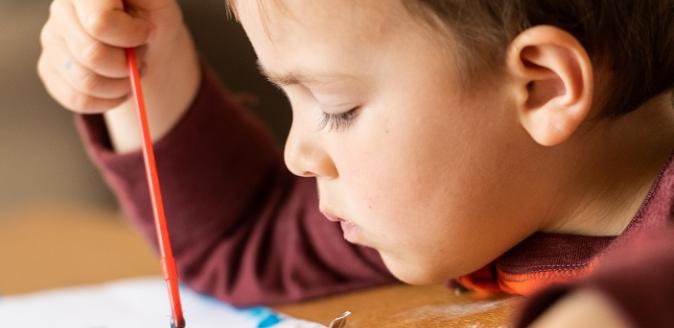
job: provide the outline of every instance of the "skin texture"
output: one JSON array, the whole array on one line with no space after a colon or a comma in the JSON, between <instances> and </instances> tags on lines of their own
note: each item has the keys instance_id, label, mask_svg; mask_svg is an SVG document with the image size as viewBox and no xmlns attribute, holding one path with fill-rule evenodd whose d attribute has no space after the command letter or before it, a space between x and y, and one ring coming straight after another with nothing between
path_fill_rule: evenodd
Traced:
<instances>
[{"instance_id":1,"label":"skin texture","mask_svg":"<svg viewBox=\"0 0 674 328\"><path fill-rule=\"evenodd\" d=\"M447 52L436 50L437 40L425 36L422 26L413 21L404 8L369 2L367 8L348 2L334 1L334 11L326 11L323 4L301 6L288 3L285 12L271 3L263 9L256 7L255 2L239 3L239 17L258 54L261 64L271 77L300 75L294 72L304 70L308 76L327 75L308 82L283 86L293 107L293 121L285 149L286 164L296 175L316 177L323 211L330 215L347 220L357 226L357 232L351 234L351 241L376 248L394 274L407 282L430 282L473 270L484 264L484 258L493 258L537 227L531 226L537 222L523 222L512 235L501 235L487 244L477 231L489 236L510 226L512 221L496 215L514 211L506 201L487 207L467 201L490 192L488 181L504 173L508 168L493 170L491 163L497 163L496 139L508 137L508 125L514 126L515 118L504 111L493 114L498 118L489 123L492 134L464 127L481 125L480 106L458 96L461 85ZM322 112L339 113L360 106L352 126L338 129L321 128ZM474 256L466 257L463 249L474 249ZM471 180L474 170L480 171L482 176ZM508 181L509 189L518 185L518 181ZM257 14L262 10L268 14L266 18ZM470 149L482 149L479 155Z\"/></svg>"},{"instance_id":2,"label":"skin texture","mask_svg":"<svg viewBox=\"0 0 674 328\"><path fill-rule=\"evenodd\" d=\"M399 2L329 0L318 2L292 1L249 1L236 3L237 15L257 53L262 71L285 91L292 105L293 121L285 149L286 166L297 175L317 178L321 207L328 217L347 220L345 235L349 241L376 248L391 271L401 280L411 283L436 283L480 268L537 230L598 235L616 235L627 225L672 146L663 142L660 127L645 135L640 127L673 122L662 101L655 101L639 113L617 121L592 124L589 119L597 114L593 104L595 93L594 70L584 49L570 34L552 27L535 27L523 33L510 45L503 71L486 77L466 91L461 81L460 60L452 52L453 37L432 31ZM325 114L341 114L357 107L349 123L321 124ZM637 163L632 158L646 159Z\"/></svg>"}]
</instances>

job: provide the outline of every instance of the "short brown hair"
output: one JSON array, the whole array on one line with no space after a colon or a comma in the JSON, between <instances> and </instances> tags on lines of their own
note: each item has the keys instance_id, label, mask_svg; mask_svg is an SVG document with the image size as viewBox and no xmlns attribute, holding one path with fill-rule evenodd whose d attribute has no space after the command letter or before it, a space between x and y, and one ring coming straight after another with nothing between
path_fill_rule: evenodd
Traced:
<instances>
[{"instance_id":1,"label":"short brown hair","mask_svg":"<svg viewBox=\"0 0 674 328\"><path fill-rule=\"evenodd\" d=\"M674 88L674 0L406 0L421 4L446 23L451 30L456 33L471 54L471 58L479 57L483 63L498 65L503 62L507 45L521 32L530 27L538 25L551 25L569 32L584 46L595 66L605 68L609 75L604 89L610 91L603 103L603 114L614 117L633 111L649 99Z\"/></svg>"},{"instance_id":2,"label":"short brown hair","mask_svg":"<svg viewBox=\"0 0 674 328\"><path fill-rule=\"evenodd\" d=\"M569 32L581 43L588 53L595 67L602 67L608 76L603 89L609 91L602 103L602 112L608 117L617 117L636 109L649 99L674 88L674 0L403 0L410 9L423 9L424 13L434 16L432 22L440 21L457 36L465 53L464 64L473 71L480 71L486 68L497 68L503 65L507 45L521 32L536 25L551 25ZM226 0L230 7L234 5L235 0Z\"/></svg>"}]
</instances>

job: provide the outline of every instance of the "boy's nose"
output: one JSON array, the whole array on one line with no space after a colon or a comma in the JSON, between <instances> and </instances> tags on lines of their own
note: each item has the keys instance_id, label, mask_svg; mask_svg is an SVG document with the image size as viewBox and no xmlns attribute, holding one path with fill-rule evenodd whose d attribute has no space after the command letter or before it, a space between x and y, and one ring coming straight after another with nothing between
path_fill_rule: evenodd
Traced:
<instances>
[{"instance_id":1,"label":"boy's nose","mask_svg":"<svg viewBox=\"0 0 674 328\"><path fill-rule=\"evenodd\" d=\"M293 174L303 177L318 177L335 178L337 175L337 170L332 159L322 146L317 135L303 134L292 126L286 142L284 154L286 165Z\"/></svg>"}]
</instances>

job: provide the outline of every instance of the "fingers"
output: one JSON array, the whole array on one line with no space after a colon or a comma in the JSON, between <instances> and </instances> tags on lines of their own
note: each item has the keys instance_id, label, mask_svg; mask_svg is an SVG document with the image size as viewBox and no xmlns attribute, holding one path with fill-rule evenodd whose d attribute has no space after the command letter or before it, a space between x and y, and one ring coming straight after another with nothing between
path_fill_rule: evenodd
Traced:
<instances>
[{"instance_id":1,"label":"fingers","mask_svg":"<svg viewBox=\"0 0 674 328\"><path fill-rule=\"evenodd\" d=\"M43 49L38 62L38 72L49 93L66 108L81 113L96 113L111 109L123 103L131 91L128 70L124 48L137 48L142 70L145 66L143 58L148 46L147 42L154 28L152 21L164 26L180 26L180 13L175 0L53 0L50 9L50 16L42 31L40 37Z\"/></svg>"},{"instance_id":2,"label":"fingers","mask_svg":"<svg viewBox=\"0 0 674 328\"><path fill-rule=\"evenodd\" d=\"M120 0L107 0L103 1L99 0L94 1L90 0L73 0L76 13L82 26L86 32L94 38L112 46L125 48L136 47L145 44L150 37L153 27L148 21L140 18L134 17L124 11L124 3Z\"/></svg>"},{"instance_id":3,"label":"fingers","mask_svg":"<svg viewBox=\"0 0 674 328\"><path fill-rule=\"evenodd\" d=\"M43 54L38 61L38 73L43 81L49 94L58 102L63 106L73 111L84 114L89 114L100 113L118 106L124 102L128 98L108 99L104 99L90 96L80 92L70 86L68 82L57 73L47 62Z\"/></svg>"},{"instance_id":4,"label":"fingers","mask_svg":"<svg viewBox=\"0 0 674 328\"><path fill-rule=\"evenodd\" d=\"M54 20L52 30L60 31L69 51L79 63L100 75L112 78L117 78L128 77L124 49L111 46L95 39L86 32L80 23L74 8L69 2L63 1L55 1L52 5L51 10L52 14L50 20Z\"/></svg>"},{"instance_id":5,"label":"fingers","mask_svg":"<svg viewBox=\"0 0 674 328\"><path fill-rule=\"evenodd\" d=\"M87 68L79 64L76 60L69 58L67 52L63 51L48 57L51 61L50 66L54 68L56 73L62 77L68 84L79 92L89 96L107 99L114 99L124 97L128 95L130 91L130 84L128 78L110 78L102 76Z\"/></svg>"},{"instance_id":6,"label":"fingers","mask_svg":"<svg viewBox=\"0 0 674 328\"><path fill-rule=\"evenodd\" d=\"M50 21L42 31L42 39L44 50L38 61L38 73L45 85L50 95L66 108L81 113L98 113L116 107L126 100L131 88L127 78L118 79L103 77L79 64L75 59L68 59L70 55L62 39L50 36Z\"/></svg>"},{"instance_id":7,"label":"fingers","mask_svg":"<svg viewBox=\"0 0 674 328\"><path fill-rule=\"evenodd\" d=\"M68 86L67 82L63 80L57 75L53 77L45 80L45 85L47 90L52 97L63 106L73 111L84 114L88 114L101 113L118 106L124 102L127 98L115 99L102 99L88 96L80 93ZM49 74L55 74L41 61L39 61L39 70L40 75Z\"/></svg>"}]
</instances>

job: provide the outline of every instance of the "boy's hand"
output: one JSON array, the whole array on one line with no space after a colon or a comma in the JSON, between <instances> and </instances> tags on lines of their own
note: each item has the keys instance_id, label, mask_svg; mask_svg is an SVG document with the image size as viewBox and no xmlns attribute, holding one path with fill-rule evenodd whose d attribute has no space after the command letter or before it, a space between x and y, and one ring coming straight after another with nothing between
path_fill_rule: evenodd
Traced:
<instances>
[{"instance_id":1,"label":"boy's hand","mask_svg":"<svg viewBox=\"0 0 674 328\"><path fill-rule=\"evenodd\" d=\"M82 114L107 112L106 119L113 142L118 150L124 151L133 150L140 147L138 128L135 122L133 98L129 97L131 90L127 69L124 48L138 48L149 118L155 140L169 130L187 109L197 90L200 72L196 52L175 0L54 0L51 5L49 18L41 33L42 52L38 62L38 72L50 95L67 109Z\"/></svg>"},{"instance_id":2,"label":"boy's hand","mask_svg":"<svg viewBox=\"0 0 674 328\"><path fill-rule=\"evenodd\" d=\"M536 328L579 327L578 328L589 327L606 327L625 328L630 326L613 304L603 295L597 291L589 290L583 290L572 294L562 299L545 312L537 321L529 327Z\"/></svg>"}]
</instances>

